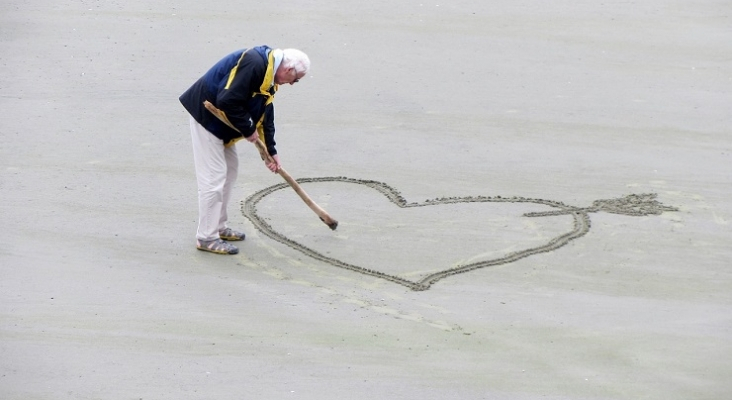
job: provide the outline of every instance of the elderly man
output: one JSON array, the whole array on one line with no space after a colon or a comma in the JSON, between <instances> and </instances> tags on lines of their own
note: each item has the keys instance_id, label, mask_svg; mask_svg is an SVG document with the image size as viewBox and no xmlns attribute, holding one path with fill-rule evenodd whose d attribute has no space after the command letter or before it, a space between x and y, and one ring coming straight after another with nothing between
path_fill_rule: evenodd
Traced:
<instances>
[{"instance_id":1,"label":"elderly man","mask_svg":"<svg viewBox=\"0 0 732 400\"><path fill-rule=\"evenodd\" d=\"M254 143L259 139L263 141L273 161L265 161L267 168L276 173L281 166L275 146L274 106L272 102L279 85L296 83L308 73L311 62L305 53L295 49L273 49L267 46L260 46L233 52L218 62L180 97L180 101L190 114L190 126L198 188L199 217L196 238L196 247L200 250L221 254L238 254L238 248L227 242L244 240L245 234L232 229L228 225L227 205L238 174L238 158L235 143L242 138Z\"/></svg>"}]
</instances>

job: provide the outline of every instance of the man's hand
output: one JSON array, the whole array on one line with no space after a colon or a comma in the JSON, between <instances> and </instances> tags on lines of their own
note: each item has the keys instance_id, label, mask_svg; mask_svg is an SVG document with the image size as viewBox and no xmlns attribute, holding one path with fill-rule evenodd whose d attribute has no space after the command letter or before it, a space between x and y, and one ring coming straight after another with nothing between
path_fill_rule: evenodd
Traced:
<instances>
[{"instance_id":1,"label":"man's hand","mask_svg":"<svg viewBox=\"0 0 732 400\"><path fill-rule=\"evenodd\" d=\"M252 135L249 136L244 138L251 143L256 143L259 138L259 136L256 130L255 131Z\"/></svg>"},{"instance_id":2,"label":"man's hand","mask_svg":"<svg viewBox=\"0 0 732 400\"><path fill-rule=\"evenodd\" d=\"M274 162L271 163L267 162L266 165L268 169L274 173L277 173L281 167L281 166L278 155L276 154L272 156L272 158Z\"/></svg>"}]
</instances>

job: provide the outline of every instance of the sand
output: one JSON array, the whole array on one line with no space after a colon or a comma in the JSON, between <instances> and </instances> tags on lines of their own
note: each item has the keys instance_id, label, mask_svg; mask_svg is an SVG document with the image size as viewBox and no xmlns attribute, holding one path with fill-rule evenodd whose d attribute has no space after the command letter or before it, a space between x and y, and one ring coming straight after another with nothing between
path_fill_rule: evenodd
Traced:
<instances>
[{"instance_id":1,"label":"sand","mask_svg":"<svg viewBox=\"0 0 732 400\"><path fill-rule=\"evenodd\" d=\"M244 2L58 2L9 0L0 5L0 216L0 398L5 399L662 399L722 399L732 396L732 118L732 6L716 1L577 2L278 2L271 4ZM234 49L261 44L302 49L312 57L312 72L298 84L281 88L276 97L278 150L284 167L340 225L332 232L277 176L265 169L253 145L239 143L240 175L229 212L232 226L248 232L237 256L219 256L195 250L196 188L187 115L176 98L218 59Z\"/></svg>"}]
</instances>

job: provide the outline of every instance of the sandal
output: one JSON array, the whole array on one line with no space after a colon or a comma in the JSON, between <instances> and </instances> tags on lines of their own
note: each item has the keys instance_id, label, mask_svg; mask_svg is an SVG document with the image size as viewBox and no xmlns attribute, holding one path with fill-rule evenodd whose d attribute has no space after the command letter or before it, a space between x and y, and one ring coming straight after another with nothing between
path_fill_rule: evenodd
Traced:
<instances>
[{"instance_id":1,"label":"sandal","mask_svg":"<svg viewBox=\"0 0 732 400\"><path fill-rule=\"evenodd\" d=\"M208 241L197 240L197 249L199 250L206 251L219 254L236 254L239 252L238 248L220 239Z\"/></svg>"},{"instance_id":2,"label":"sandal","mask_svg":"<svg viewBox=\"0 0 732 400\"><path fill-rule=\"evenodd\" d=\"M219 232L220 237L222 240L233 241L242 241L245 239L245 235L243 232L239 232L231 229L232 228L227 228L222 231Z\"/></svg>"}]
</instances>

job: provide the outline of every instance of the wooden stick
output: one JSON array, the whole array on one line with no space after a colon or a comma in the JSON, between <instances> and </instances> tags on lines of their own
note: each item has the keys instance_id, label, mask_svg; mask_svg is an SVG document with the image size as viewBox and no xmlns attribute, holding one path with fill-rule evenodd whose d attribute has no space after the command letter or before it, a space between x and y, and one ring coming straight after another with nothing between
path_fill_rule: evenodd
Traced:
<instances>
[{"instance_id":1,"label":"wooden stick","mask_svg":"<svg viewBox=\"0 0 732 400\"><path fill-rule=\"evenodd\" d=\"M295 191L299 196L318 217L329 227L334 231L337 227L339 222L334 219L323 209L315 203L301 187L282 167L277 172ZM208 101L204 101L204 105L209 111L226 124L236 131L242 133L237 128L233 126L224 113ZM263 160L273 164L274 160L268 152L264 143L258 138L255 144Z\"/></svg>"},{"instance_id":2,"label":"wooden stick","mask_svg":"<svg viewBox=\"0 0 732 400\"><path fill-rule=\"evenodd\" d=\"M338 222L334 219L323 209L313 201L297 182L297 181L286 172L284 168L280 167L277 172L295 191L303 201L307 204L309 208L316 213L321 220L333 230L337 229ZM259 151L262 159L270 163L274 163L274 159L269 154L264 143L258 138L255 145Z\"/></svg>"}]
</instances>

